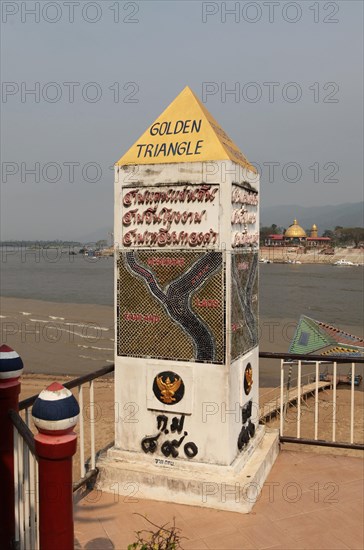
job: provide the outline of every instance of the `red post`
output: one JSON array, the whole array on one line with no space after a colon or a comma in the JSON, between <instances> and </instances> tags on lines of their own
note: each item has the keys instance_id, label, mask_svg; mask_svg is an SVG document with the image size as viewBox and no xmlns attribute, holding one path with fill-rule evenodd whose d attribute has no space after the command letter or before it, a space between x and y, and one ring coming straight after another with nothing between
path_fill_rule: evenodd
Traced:
<instances>
[{"instance_id":1,"label":"red post","mask_svg":"<svg viewBox=\"0 0 364 550\"><path fill-rule=\"evenodd\" d=\"M33 420L39 432L35 437L35 447L38 458L39 496L39 531L40 549L45 550L73 550L74 546L73 502L72 479L72 458L76 451L77 445L77 436L72 430L78 420L79 410L78 403L70 391L60 384L55 382L41 392L34 404L32 410Z\"/></svg>"},{"instance_id":2,"label":"red post","mask_svg":"<svg viewBox=\"0 0 364 550\"><path fill-rule=\"evenodd\" d=\"M1 435L0 440L0 474L2 493L0 500L0 539L6 549L10 548L15 535L15 521L14 478L13 434L13 425L8 414L9 409L18 410L18 398L20 391L20 383L16 381L8 382L0 381L0 431Z\"/></svg>"},{"instance_id":3,"label":"red post","mask_svg":"<svg viewBox=\"0 0 364 550\"><path fill-rule=\"evenodd\" d=\"M73 550L74 543L73 503L72 480L72 458L76 451L77 445L77 435L73 433L58 436L54 435L39 434L35 435L35 446L38 457L39 473L39 526L40 548L44 550Z\"/></svg>"},{"instance_id":4,"label":"red post","mask_svg":"<svg viewBox=\"0 0 364 550\"><path fill-rule=\"evenodd\" d=\"M7 412L11 409L18 411L19 395L21 385L19 379L23 369L23 364L18 354L8 346L2 345L0 348L0 458L0 475L1 485L0 508L0 537L1 547L5 550L12 548L13 541L15 537L15 509L14 486L14 467L13 444L13 425Z\"/></svg>"}]
</instances>

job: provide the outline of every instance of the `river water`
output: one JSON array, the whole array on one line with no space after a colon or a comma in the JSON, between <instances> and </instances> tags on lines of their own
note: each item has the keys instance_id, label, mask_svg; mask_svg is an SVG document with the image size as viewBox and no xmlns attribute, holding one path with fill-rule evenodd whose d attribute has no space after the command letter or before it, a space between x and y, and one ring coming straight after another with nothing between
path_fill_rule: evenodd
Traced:
<instances>
[{"instance_id":1,"label":"river water","mask_svg":"<svg viewBox=\"0 0 364 550\"><path fill-rule=\"evenodd\" d=\"M300 315L304 314L321 321L334 325L363 338L363 303L364 271L363 267L337 267L329 265L305 264L260 264L260 321L260 349L266 351L287 351ZM12 251L0 248L1 262L0 296L73 304L113 305L113 258L104 258L92 259L79 255L60 254L57 250L39 251L28 250ZM262 362L261 375L268 374L267 362ZM112 313L110 309L110 324L112 321Z\"/></svg>"},{"instance_id":2,"label":"river water","mask_svg":"<svg viewBox=\"0 0 364 550\"><path fill-rule=\"evenodd\" d=\"M360 327L363 322L363 303L364 272L362 267L343 267L313 264L260 264L260 318L297 319L302 313L333 324ZM1 248L1 296L27 298L57 302L98 304L113 306L113 258L103 258L93 259L79 255L75 256L60 254L55 250L36 252L31 250L13 251Z\"/></svg>"}]
</instances>

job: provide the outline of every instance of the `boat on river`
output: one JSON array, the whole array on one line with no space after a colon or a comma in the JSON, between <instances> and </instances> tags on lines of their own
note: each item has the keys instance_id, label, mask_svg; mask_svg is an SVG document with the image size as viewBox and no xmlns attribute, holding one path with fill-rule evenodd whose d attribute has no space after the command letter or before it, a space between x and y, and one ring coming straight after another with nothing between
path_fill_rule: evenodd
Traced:
<instances>
[{"instance_id":1,"label":"boat on river","mask_svg":"<svg viewBox=\"0 0 364 550\"><path fill-rule=\"evenodd\" d=\"M338 266L356 266L359 264L354 264L354 263L348 260L344 259L341 259L334 262L333 265Z\"/></svg>"},{"instance_id":2,"label":"boat on river","mask_svg":"<svg viewBox=\"0 0 364 550\"><path fill-rule=\"evenodd\" d=\"M336 384L350 385L351 387L351 379L352 381L351 373L347 373L349 374L338 374L336 377ZM320 373L319 377L319 381L322 381L329 382L333 383L334 379L334 378L333 374L329 374L328 372L323 372L325 373ZM361 384L362 380L362 375L358 374L354 376L354 386L358 386Z\"/></svg>"}]
</instances>

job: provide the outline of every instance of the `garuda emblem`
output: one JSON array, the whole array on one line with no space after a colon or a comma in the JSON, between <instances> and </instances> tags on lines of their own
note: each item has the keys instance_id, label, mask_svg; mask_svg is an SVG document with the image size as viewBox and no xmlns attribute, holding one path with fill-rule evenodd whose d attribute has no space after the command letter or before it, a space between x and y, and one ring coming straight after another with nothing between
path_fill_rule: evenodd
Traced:
<instances>
[{"instance_id":1,"label":"garuda emblem","mask_svg":"<svg viewBox=\"0 0 364 550\"><path fill-rule=\"evenodd\" d=\"M246 365L244 380L244 389L247 396L250 392L253 384L253 371L250 363L248 363L247 367Z\"/></svg>"},{"instance_id":2,"label":"garuda emblem","mask_svg":"<svg viewBox=\"0 0 364 550\"><path fill-rule=\"evenodd\" d=\"M184 385L182 379L176 374L172 372L162 372L156 376L154 381L153 388L154 393L158 400L168 405L178 403L182 398L184 394Z\"/></svg>"}]
</instances>

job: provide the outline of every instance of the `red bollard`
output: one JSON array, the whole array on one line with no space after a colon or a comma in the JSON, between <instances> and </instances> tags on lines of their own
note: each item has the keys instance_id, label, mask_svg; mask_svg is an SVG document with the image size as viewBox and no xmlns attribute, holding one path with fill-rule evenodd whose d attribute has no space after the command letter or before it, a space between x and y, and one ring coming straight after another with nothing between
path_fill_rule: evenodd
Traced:
<instances>
[{"instance_id":1,"label":"red bollard","mask_svg":"<svg viewBox=\"0 0 364 550\"><path fill-rule=\"evenodd\" d=\"M63 386L55 382L46 389L42 391L33 406L32 413L34 422L40 433L35 436L35 448L38 456L39 476L39 531L40 549L45 550L73 550L74 544L73 502L72 479L72 458L76 451L77 445L77 436L72 430L78 420L79 410L78 403L70 391Z\"/></svg>"},{"instance_id":2,"label":"red bollard","mask_svg":"<svg viewBox=\"0 0 364 550\"><path fill-rule=\"evenodd\" d=\"M14 486L14 467L13 444L13 425L9 416L8 411L11 409L18 411L19 394L21 385L19 379L23 369L23 364L21 359L17 353L5 344L0 347L0 431L1 435L0 440L0 475L1 485L0 508L0 537L1 547L7 550L11 548L15 537L15 509Z\"/></svg>"},{"instance_id":3,"label":"red bollard","mask_svg":"<svg viewBox=\"0 0 364 550\"><path fill-rule=\"evenodd\" d=\"M72 458L76 451L77 445L77 436L73 433L58 436L41 434L35 435L35 446L38 457L39 473L39 526L40 548L44 550L73 550L74 544L73 503L72 480Z\"/></svg>"}]
</instances>

